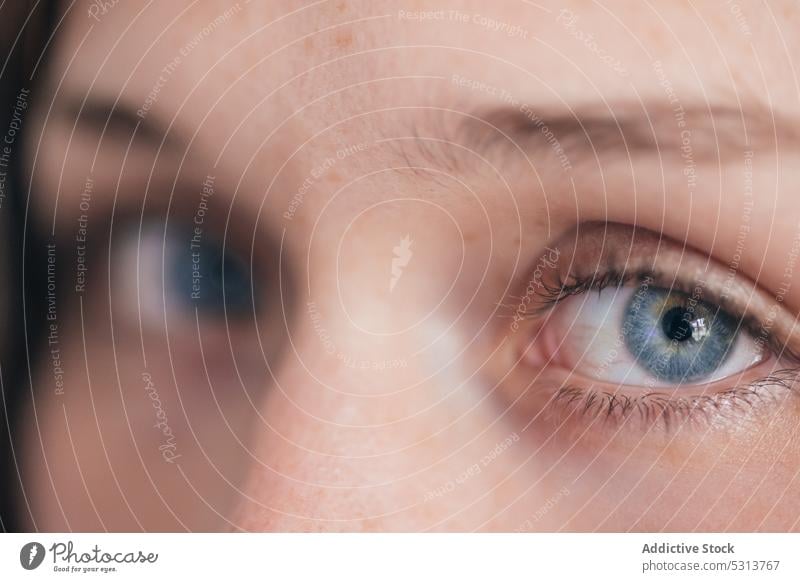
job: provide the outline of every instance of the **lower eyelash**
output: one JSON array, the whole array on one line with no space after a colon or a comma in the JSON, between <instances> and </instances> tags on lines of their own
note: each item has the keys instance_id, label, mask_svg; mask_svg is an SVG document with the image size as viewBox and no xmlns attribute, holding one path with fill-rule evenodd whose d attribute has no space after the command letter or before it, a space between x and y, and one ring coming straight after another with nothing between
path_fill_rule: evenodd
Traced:
<instances>
[{"instance_id":1,"label":"lower eyelash","mask_svg":"<svg viewBox=\"0 0 800 582\"><path fill-rule=\"evenodd\" d=\"M753 410L770 398L775 398L774 388L798 394L796 384L800 376L800 368L789 368L776 371L764 378L714 394L685 397L677 397L661 392L651 392L636 396L616 392L598 391L569 385L559 388L549 405L560 415L578 416L585 421L598 421L613 428L628 422L641 423L642 428L658 428L668 432L687 424L697 429L699 425L707 427L714 420L734 413L739 414Z\"/></svg>"}]
</instances>

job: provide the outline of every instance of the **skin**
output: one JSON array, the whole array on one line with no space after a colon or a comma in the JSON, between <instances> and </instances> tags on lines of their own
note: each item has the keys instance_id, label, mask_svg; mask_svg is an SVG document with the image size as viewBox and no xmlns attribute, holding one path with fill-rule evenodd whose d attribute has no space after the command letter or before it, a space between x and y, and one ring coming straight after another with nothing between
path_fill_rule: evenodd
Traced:
<instances>
[{"instance_id":1,"label":"skin","mask_svg":"<svg viewBox=\"0 0 800 582\"><path fill-rule=\"evenodd\" d=\"M799 230L797 142L800 14L793 2L739 2L742 15L720 2L619 3L351 2L244 2L204 32L232 3L165 2L147 8L123 2L92 19L89 3L76 3L61 25L32 120L28 155L37 228L55 231L58 259L57 344L43 351L27 411L23 473L29 528L43 530L342 530L353 531L676 530L800 530L800 402L793 390L770 388L764 404L672 428L627 421L613 427L553 407L554 387L575 371L526 356L544 323L528 321L512 332L506 305L516 305L546 248L568 249L586 224L610 222L660 233L672 248L691 247L696 266L685 277L720 278L734 260L737 280L755 283L747 298L764 313L774 304L782 343L792 347L800 286L790 252ZM202 235L227 240L268 282L259 289L259 322L199 317L164 304L163 225L158 236L139 235L139 224L193 223L207 176L213 176L214 192ZM76 232L88 175L92 178L86 288L76 292ZM133 111L133 123L96 123L74 111L117 100ZM566 170L539 127L520 131L522 105L552 126L570 161ZM675 103L686 109L697 186L688 185ZM390 291L393 250L408 234L413 253ZM58 347L66 388L57 394L48 350ZM746 151L752 151L752 208L743 197ZM166 417L178 457L165 461L163 425ZM444 9L423 22L406 13ZM746 219L749 231L743 246L737 238ZM482 15L509 26L494 31ZM585 256L584 244L561 258ZM165 139L154 126L170 127Z\"/></svg>"}]
</instances>

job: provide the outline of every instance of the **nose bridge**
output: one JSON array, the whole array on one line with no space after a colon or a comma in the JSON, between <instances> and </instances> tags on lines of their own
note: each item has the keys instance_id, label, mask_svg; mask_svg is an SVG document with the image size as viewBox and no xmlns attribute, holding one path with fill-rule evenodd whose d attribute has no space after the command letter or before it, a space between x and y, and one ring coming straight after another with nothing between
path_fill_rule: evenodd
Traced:
<instances>
[{"instance_id":1,"label":"nose bridge","mask_svg":"<svg viewBox=\"0 0 800 582\"><path fill-rule=\"evenodd\" d=\"M476 294L482 270L466 267L463 231L455 218L442 208L417 208L420 219L397 224L393 207L365 204L349 221L338 218L323 224L312 234L296 231L289 236L306 236L304 260L292 261L304 269L293 273L297 292L293 313L287 318L288 343L259 412L263 420L251 446L255 458L237 514L247 529L357 529L364 527L404 529L396 500L410 500L410 509L402 511L402 519L412 520L418 511L430 518L431 504L424 504L425 493L440 485L436 471L457 474L472 457L452 448L453 443L471 443L476 422L483 427L492 425L491 410L480 406L483 396L463 351L474 333L463 316L465 286ZM437 511L454 513L455 496L437 505Z\"/></svg>"},{"instance_id":2,"label":"nose bridge","mask_svg":"<svg viewBox=\"0 0 800 582\"><path fill-rule=\"evenodd\" d=\"M368 225L355 224L337 237L338 244L312 247L309 254L308 271L301 286L304 295L295 318L298 333L304 336L304 347L310 355L320 351L338 361L344 367L338 373L354 372L353 377L369 377L372 372L407 370L409 354L418 351L422 328L435 313L438 284L435 277L420 285L430 273L430 266L417 248L418 243L413 232L401 232L394 228L377 229ZM399 373L390 378L383 378L387 382L398 382L404 375Z\"/></svg>"},{"instance_id":3,"label":"nose bridge","mask_svg":"<svg viewBox=\"0 0 800 582\"><path fill-rule=\"evenodd\" d=\"M465 402L457 364L457 342L442 332L446 319L436 312L426 313L418 290L415 300L396 294L405 277L418 277L423 273L403 270L397 283L392 245L388 245L388 253L366 252L351 263L323 258L312 266L311 285L300 285L303 295L292 323L289 347L261 408L262 423L251 446L258 463L253 465L238 511L242 525L250 529L358 529L398 510L388 499L422 499L427 485L419 479L436 460L448 456L432 435L459 418L473 403ZM335 278L342 268L348 268L347 280ZM450 391L456 396L455 401L447 401ZM414 263L403 259L405 270ZM410 281L409 289L418 287L417 281Z\"/></svg>"},{"instance_id":4,"label":"nose bridge","mask_svg":"<svg viewBox=\"0 0 800 582\"><path fill-rule=\"evenodd\" d=\"M359 285L348 282L330 286L331 291L309 295L299 308L293 335L298 341L293 356L309 382L330 387L333 391L374 400L409 390L436 372L431 367L431 352L436 350L434 332L439 318L435 315L420 317L419 302L391 296L389 289L393 279L390 260L385 265L384 273L377 273L368 260L358 267L368 272L361 276Z\"/></svg>"},{"instance_id":5,"label":"nose bridge","mask_svg":"<svg viewBox=\"0 0 800 582\"><path fill-rule=\"evenodd\" d=\"M463 382L458 358L464 343L454 324L462 307L459 297L459 278L464 281L464 249L460 231L446 212L424 208L429 215L411 223L395 224L391 207L378 204L363 208L351 221L324 226L319 239L336 241L331 244L320 244L313 236L309 243L305 271L297 274L299 297L290 330L290 349L282 377L292 376L291 393L310 394L309 405L324 419L339 419L344 423L372 425L396 423L429 407Z\"/></svg>"}]
</instances>

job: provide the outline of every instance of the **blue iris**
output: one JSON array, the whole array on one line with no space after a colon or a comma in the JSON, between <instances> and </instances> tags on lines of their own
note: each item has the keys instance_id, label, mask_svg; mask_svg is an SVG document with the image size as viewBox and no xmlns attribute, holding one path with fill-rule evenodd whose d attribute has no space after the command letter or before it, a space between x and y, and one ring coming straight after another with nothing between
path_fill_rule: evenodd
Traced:
<instances>
[{"instance_id":1,"label":"blue iris","mask_svg":"<svg viewBox=\"0 0 800 582\"><path fill-rule=\"evenodd\" d=\"M626 308L623 324L623 334L627 348L636 358L638 364L656 378L672 383L691 382L706 378L720 367L731 352L737 336L737 324L733 317L715 306L681 292L660 288L642 287L631 299Z\"/></svg>"},{"instance_id":2,"label":"blue iris","mask_svg":"<svg viewBox=\"0 0 800 582\"><path fill-rule=\"evenodd\" d=\"M253 299L250 272L247 264L227 249L223 250L222 244L214 240L193 241L193 244L187 244L186 239L180 236L180 251L175 253L173 269L164 274L168 279L172 277L172 287L183 303L197 308L202 315L237 317L251 315L253 311Z\"/></svg>"}]
</instances>

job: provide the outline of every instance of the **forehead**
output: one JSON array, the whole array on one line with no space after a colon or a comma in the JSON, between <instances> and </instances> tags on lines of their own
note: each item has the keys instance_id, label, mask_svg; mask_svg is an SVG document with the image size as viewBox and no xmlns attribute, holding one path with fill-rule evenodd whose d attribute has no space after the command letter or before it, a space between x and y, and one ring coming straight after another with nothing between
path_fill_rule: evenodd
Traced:
<instances>
[{"instance_id":1,"label":"forehead","mask_svg":"<svg viewBox=\"0 0 800 582\"><path fill-rule=\"evenodd\" d=\"M735 227L720 236L691 217L720 216L722 225L740 220L741 210L727 201L748 168L744 150L757 149L762 172L758 172L758 238L741 262L755 274L771 245L788 249L793 236L797 164L775 165L774 158L797 154L797 101L798 9L793 2L698 1L644 2L512 2L458 1L238 2L205 0L192 2L76 4L61 24L49 78L58 103L89 98L133 111L132 120L146 119L191 142L197 167L183 174L214 175L220 187L246 206L248 215L265 215L276 227L299 194L307 221L293 221L291 231L299 249L317 214L339 229L339 212L328 212L328 202L335 199L344 215L402 191L433 199L442 195L472 222L485 200L498 219L523 217L525 224L565 226L580 212L581 219L635 223L712 252L722 262L736 245ZM500 183L497 169L468 159L483 181L465 180L455 171L456 190L476 187L475 207L467 207L462 191L452 193L431 179L422 184L406 171L401 182L381 179L417 153L391 149L385 143L412 143L421 151L436 138L445 143L454 121L497 104L524 115L528 134L536 134L548 154L579 148L567 138L586 131L581 148L604 161L575 174L578 184L556 179L528 171L530 160L493 148L504 165ZM170 167L173 161L158 148L141 148L143 160L131 162L126 139L102 137L73 148L74 116L62 115L60 122L45 124L55 139L45 140L50 162L66 169L62 183L39 189L64 206L57 190L81 192L85 179L80 160L119 152L131 201L148 186L151 156ZM618 156L617 165L606 164L608 130L618 130L611 143L623 154L632 142L659 156ZM696 190L694 162L723 161ZM118 183L113 164L99 164L98 178L113 192ZM689 133L694 149L691 169L681 159L684 133ZM347 148L384 141L366 156L348 155ZM319 175L324 185L305 198L307 180ZM542 143L543 127L560 136L554 142ZM347 159L331 169L326 160L341 153ZM105 115L81 126L101 130ZM783 217L778 233L769 213ZM176 166L183 164L183 149L176 147ZM664 145L671 145L672 158L662 158Z\"/></svg>"},{"instance_id":2,"label":"forehead","mask_svg":"<svg viewBox=\"0 0 800 582\"><path fill-rule=\"evenodd\" d=\"M56 70L70 69L69 83L116 96L123 93L136 102L172 112L191 95L185 114L217 102L256 107L265 98L274 112L294 105L337 90L346 94L336 105L363 109L363 99L379 100L385 93L397 99L397 87L402 84L403 96L420 104L449 95L472 100L487 99L504 90L514 98L571 104L585 100L638 99L654 94L664 98L667 84L683 98L732 104L768 99L773 109L792 109L798 88L792 61L798 53L798 8L791 2L714 1L654 3L558 1L488 3L479 1L353 2L249 2L239 1L132 3L82 2L75 6L62 24Z\"/></svg>"}]
</instances>

